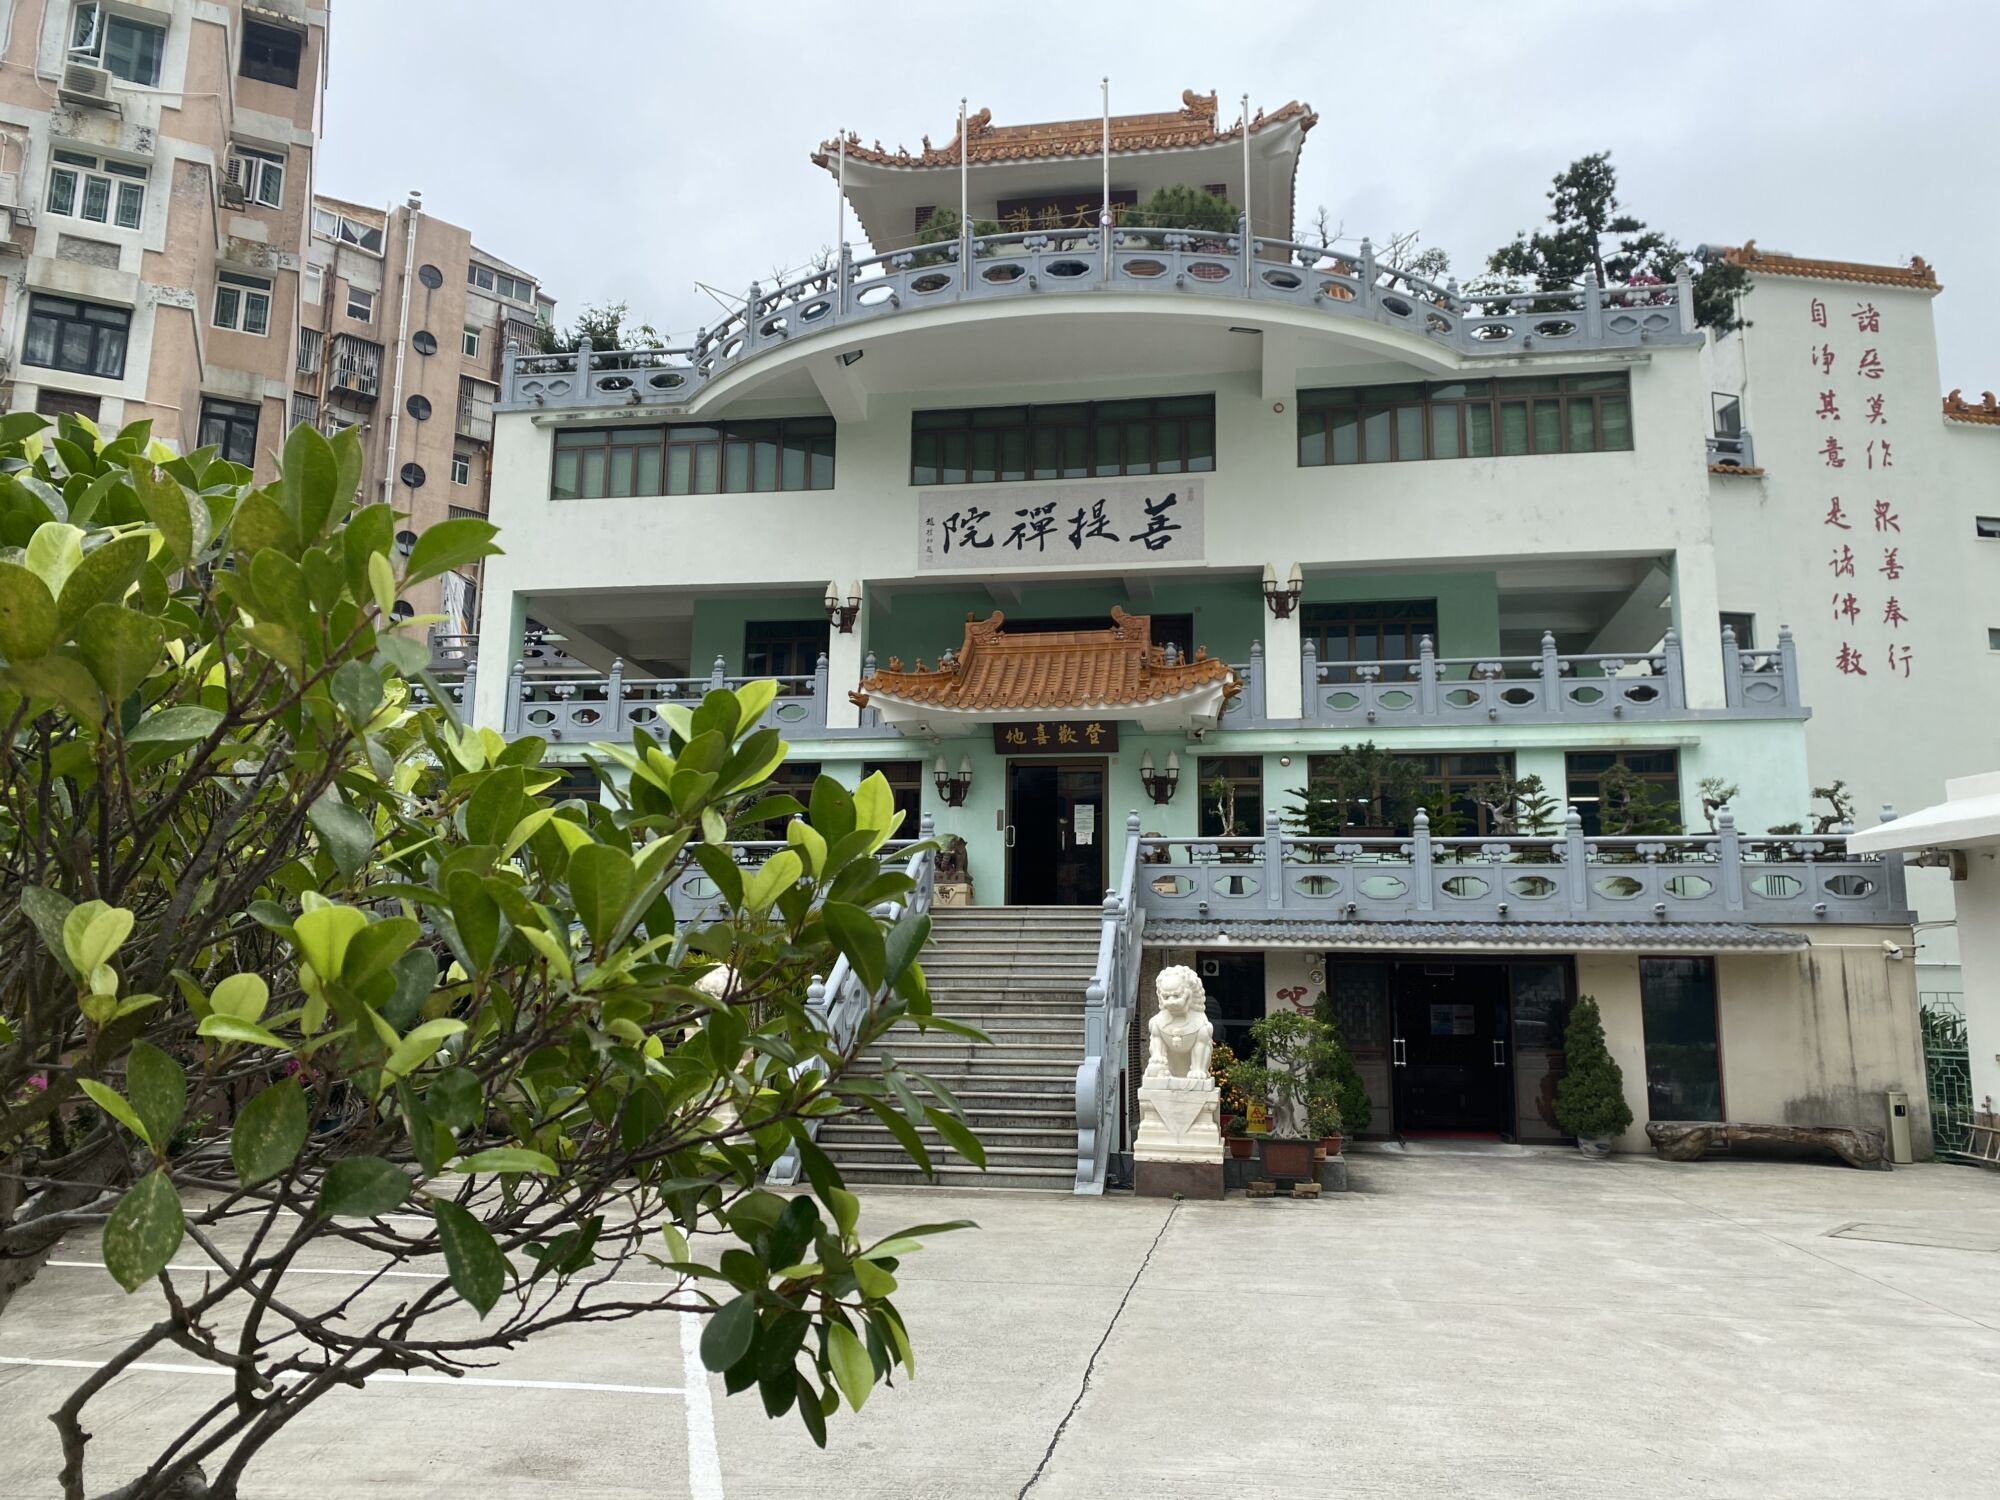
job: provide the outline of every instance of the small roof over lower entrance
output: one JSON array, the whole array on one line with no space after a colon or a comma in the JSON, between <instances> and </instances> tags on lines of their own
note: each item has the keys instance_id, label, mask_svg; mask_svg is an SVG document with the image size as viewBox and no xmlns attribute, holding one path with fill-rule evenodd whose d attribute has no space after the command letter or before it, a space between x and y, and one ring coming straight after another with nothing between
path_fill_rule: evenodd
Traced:
<instances>
[{"instance_id":1,"label":"small roof over lower entrance","mask_svg":"<svg viewBox=\"0 0 2000 1500\"><path fill-rule=\"evenodd\" d=\"M1150 642L1150 616L1130 615L1114 605L1110 629L1007 632L1002 612L968 621L960 650L946 653L932 669L920 660L908 671L897 658L864 679L851 698L859 706L876 710L885 722L903 730L938 736L963 735L984 724L1032 721L1072 713L1130 719L1149 730L1182 731L1213 726L1240 685L1229 666L1198 649L1191 660L1171 660L1169 651Z\"/></svg>"}]
</instances>

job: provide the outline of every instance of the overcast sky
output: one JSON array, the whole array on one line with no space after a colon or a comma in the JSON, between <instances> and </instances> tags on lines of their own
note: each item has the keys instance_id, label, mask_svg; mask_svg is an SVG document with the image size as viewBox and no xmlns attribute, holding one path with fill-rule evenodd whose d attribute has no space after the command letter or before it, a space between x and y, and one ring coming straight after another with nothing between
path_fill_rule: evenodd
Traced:
<instances>
[{"instance_id":1,"label":"overcast sky","mask_svg":"<svg viewBox=\"0 0 2000 1500\"><path fill-rule=\"evenodd\" d=\"M950 136L961 93L1001 124L1095 115L1100 75L1110 74L1114 113L1177 109L1184 86L1271 108L1298 97L1318 110L1297 183L1300 220L1321 204L1354 236L1418 229L1468 278L1497 245L1543 218L1550 176L1578 155L1610 148L1628 209L1687 245L1755 239L1766 250L1885 263L1926 256L1947 288L1938 304L1942 388L2000 388L2000 306L1990 289L2000 232L1993 111L2000 5L1906 0L1453 4L1395 6L1088 0L1002 6L638 0L335 0L320 190L383 205L421 188L428 210L470 228L481 246L536 273L568 314L591 302L624 301L663 331L688 331L717 314L695 280L731 289L802 262L834 236L834 186L807 153L844 126L891 147Z\"/></svg>"}]
</instances>

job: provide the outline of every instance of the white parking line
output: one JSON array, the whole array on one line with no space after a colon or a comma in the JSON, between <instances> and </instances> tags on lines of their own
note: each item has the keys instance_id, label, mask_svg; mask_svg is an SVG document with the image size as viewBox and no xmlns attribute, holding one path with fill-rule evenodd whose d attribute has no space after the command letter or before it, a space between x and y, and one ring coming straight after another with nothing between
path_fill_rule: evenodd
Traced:
<instances>
[{"instance_id":1,"label":"white parking line","mask_svg":"<svg viewBox=\"0 0 2000 1500\"><path fill-rule=\"evenodd\" d=\"M691 1500L725 1500L707 1372L700 1355L699 1345L704 1321L693 1314L683 1313L680 1317L684 1372L689 1489Z\"/></svg>"},{"instance_id":2,"label":"white parking line","mask_svg":"<svg viewBox=\"0 0 2000 1500\"><path fill-rule=\"evenodd\" d=\"M662 1396L684 1396L682 1388L644 1385L444 1375L439 1373L382 1371L369 1376L365 1384L414 1383L478 1387L574 1391ZM136 1372L233 1378L235 1371L220 1366L147 1362L133 1362L120 1373ZM0 1365L91 1370L100 1369L106 1361L12 1356L0 1356ZM282 1377L294 1381L306 1378L302 1373ZM702 1392L703 1405L708 1404L705 1383Z\"/></svg>"}]
</instances>

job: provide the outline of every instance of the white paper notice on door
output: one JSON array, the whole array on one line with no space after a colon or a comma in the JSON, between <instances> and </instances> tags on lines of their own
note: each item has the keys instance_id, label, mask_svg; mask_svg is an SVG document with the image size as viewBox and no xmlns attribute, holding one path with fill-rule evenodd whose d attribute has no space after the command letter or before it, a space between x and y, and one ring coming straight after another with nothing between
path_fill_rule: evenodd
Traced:
<instances>
[{"instance_id":1,"label":"white paper notice on door","mask_svg":"<svg viewBox=\"0 0 2000 1500\"><path fill-rule=\"evenodd\" d=\"M1094 803L1079 803L1073 808L1072 819L1072 830L1076 846L1089 846L1093 841L1097 809Z\"/></svg>"}]
</instances>

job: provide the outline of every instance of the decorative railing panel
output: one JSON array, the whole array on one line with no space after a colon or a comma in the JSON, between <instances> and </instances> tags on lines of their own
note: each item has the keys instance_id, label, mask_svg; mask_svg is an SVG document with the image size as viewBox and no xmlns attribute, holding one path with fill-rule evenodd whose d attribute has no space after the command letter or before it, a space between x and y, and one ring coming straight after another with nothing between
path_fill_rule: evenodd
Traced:
<instances>
[{"instance_id":1,"label":"decorative railing panel","mask_svg":"<svg viewBox=\"0 0 2000 1500\"><path fill-rule=\"evenodd\" d=\"M631 678L624 675L622 662L614 662L610 673L602 677L529 676L519 661L511 669L504 733L512 735L537 735L558 743L626 737L634 726L657 726L662 706L680 702L695 707L710 690L739 688L759 678L726 675L724 658L717 657L711 676L699 678ZM827 728L827 659L821 655L814 676L777 678L779 692L759 720L759 725L803 734Z\"/></svg>"},{"instance_id":2,"label":"decorative railing panel","mask_svg":"<svg viewBox=\"0 0 2000 1500\"><path fill-rule=\"evenodd\" d=\"M685 404L710 381L782 343L930 306L1081 291L1227 296L1306 307L1330 317L1402 329L1465 356L1517 355L1538 350L1597 350L1700 342L1693 320L1691 281L1606 288L1590 282L1569 291L1471 294L1380 264L1367 240L1354 255L1242 233L1117 226L1106 237L1099 230L1010 232L893 251L856 260L844 246L836 262L770 289L752 285L739 308L684 347L540 354L510 344L502 363L503 406Z\"/></svg>"},{"instance_id":3,"label":"decorative railing panel","mask_svg":"<svg viewBox=\"0 0 2000 1500\"><path fill-rule=\"evenodd\" d=\"M1261 838L1140 839L1138 904L1154 917L1211 920L1622 922L1901 923L1909 920L1901 857L1849 856L1844 834L1745 838L1725 807L1713 833L1654 837L1588 837L1573 809L1558 837L1432 838L1421 810L1410 838L1305 838L1284 834L1273 812Z\"/></svg>"},{"instance_id":4,"label":"decorative railing panel","mask_svg":"<svg viewBox=\"0 0 2000 1500\"><path fill-rule=\"evenodd\" d=\"M1105 896L1098 957L1084 996L1085 1038L1084 1057L1077 1070L1075 1096L1078 1132L1075 1192L1088 1196L1104 1192L1124 1099L1128 1033L1137 1004L1145 911L1137 901L1136 882L1141 872L1141 824L1136 811L1128 817L1123 872L1119 887Z\"/></svg>"}]
</instances>

